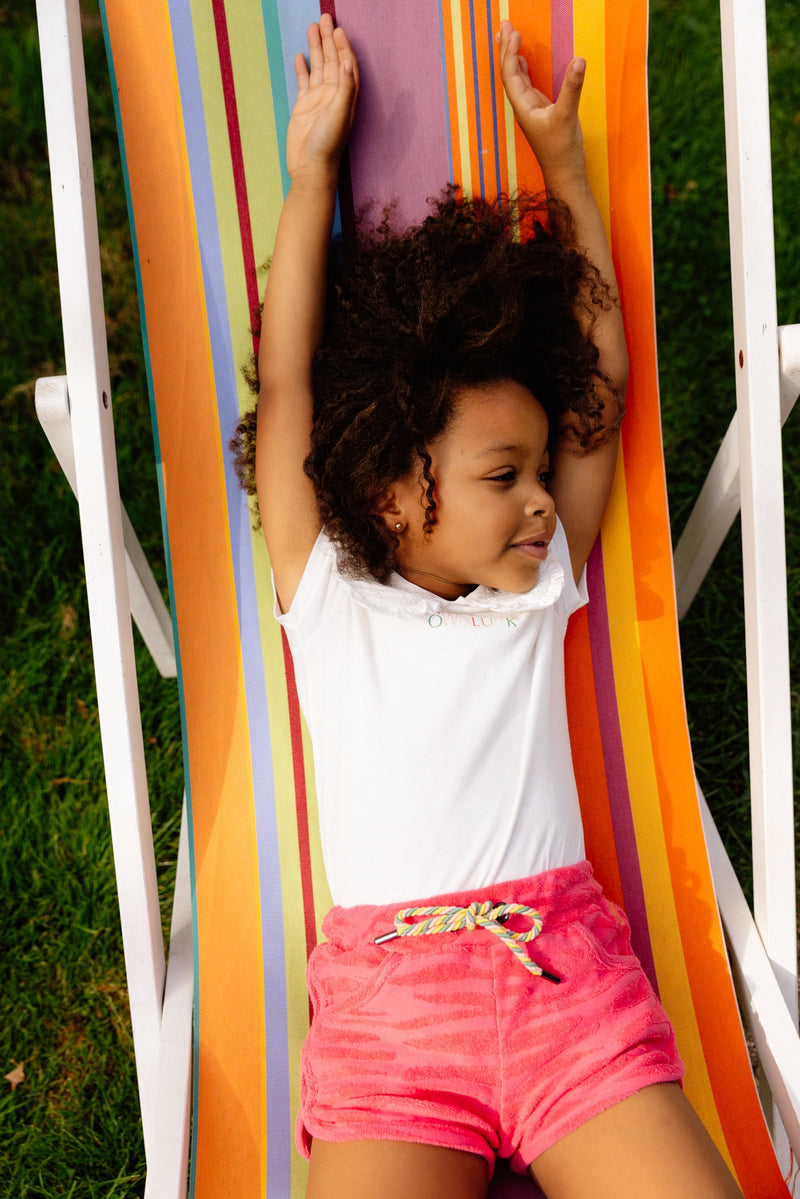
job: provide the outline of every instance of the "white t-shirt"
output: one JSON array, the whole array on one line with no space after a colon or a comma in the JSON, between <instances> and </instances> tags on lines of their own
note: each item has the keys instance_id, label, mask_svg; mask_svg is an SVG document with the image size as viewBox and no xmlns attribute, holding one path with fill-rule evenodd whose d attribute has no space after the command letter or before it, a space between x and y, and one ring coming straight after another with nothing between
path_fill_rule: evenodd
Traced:
<instances>
[{"instance_id":1,"label":"white t-shirt","mask_svg":"<svg viewBox=\"0 0 800 1199\"><path fill-rule=\"evenodd\" d=\"M299 696L313 744L322 848L332 896L337 905L402 903L524 877L584 859L584 842L568 734L564 681L563 642L569 615L586 601L585 585L574 585L564 532L560 522L534 588L524 595L480 587L467 596L448 602L394 574L389 586L339 574L334 548L323 531L315 545L288 614L275 613L287 633L295 666Z\"/></svg>"}]
</instances>

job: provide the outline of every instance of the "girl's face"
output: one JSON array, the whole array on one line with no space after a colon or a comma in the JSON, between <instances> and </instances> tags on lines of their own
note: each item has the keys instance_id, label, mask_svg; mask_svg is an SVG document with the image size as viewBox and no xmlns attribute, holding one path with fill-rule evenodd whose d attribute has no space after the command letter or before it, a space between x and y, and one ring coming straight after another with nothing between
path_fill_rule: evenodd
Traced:
<instances>
[{"instance_id":1,"label":"girl's face","mask_svg":"<svg viewBox=\"0 0 800 1199\"><path fill-rule=\"evenodd\" d=\"M402 577L448 600L467 594L479 584L520 594L533 588L555 529L555 506L547 490L548 469L548 422L544 409L528 389L512 380L501 380L476 388L465 389L458 397L453 417L445 431L428 446L435 485L435 521L432 532L425 534L425 500L421 494L419 476L402 480L392 489L391 508L383 514L391 526L398 521L404 525L395 564Z\"/></svg>"}]
</instances>

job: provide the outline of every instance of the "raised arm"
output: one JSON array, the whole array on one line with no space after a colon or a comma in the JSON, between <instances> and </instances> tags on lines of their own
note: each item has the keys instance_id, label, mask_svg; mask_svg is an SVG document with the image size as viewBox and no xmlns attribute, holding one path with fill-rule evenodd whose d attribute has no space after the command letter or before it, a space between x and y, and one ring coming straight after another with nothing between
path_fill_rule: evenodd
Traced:
<instances>
[{"instance_id":1,"label":"raised arm","mask_svg":"<svg viewBox=\"0 0 800 1199\"><path fill-rule=\"evenodd\" d=\"M288 611L320 527L315 495L302 466L310 447L313 401L311 375L313 357L323 332L326 271L340 160L352 124L358 88L357 62L344 32L326 15L308 31L310 70L301 54L294 59L299 91L287 131L287 165L292 182L282 210L265 293L258 364L259 380L256 449L256 484L261 521L270 557L281 610Z\"/></svg>"},{"instance_id":2,"label":"raised arm","mask_svg":"<svg viewBox=\"0 0 800 1199\"><path fill-rule=\"evenodd\" d=\"M568 417L554 446L552 488L556 509L566 531L574 574L578 578L594 543L608 499L615 469L619 429L628 374L628 358L613 264L603 221L586 176L584 151L578 111L586 67L584 59L575 59L569 64L556 102L551 102L530 80L526 59L521 55L521 35L505 20L498 30L502 82L517 121L538 160L548 192L566 204L572 213L577 243L612 289L612 305L604 310L598 309L590 334L599 351L599 367L610 383L597 385L604 404L604 433L598 434L598 448L582 452L570 434Z\"/></svg>"}]
</instances>

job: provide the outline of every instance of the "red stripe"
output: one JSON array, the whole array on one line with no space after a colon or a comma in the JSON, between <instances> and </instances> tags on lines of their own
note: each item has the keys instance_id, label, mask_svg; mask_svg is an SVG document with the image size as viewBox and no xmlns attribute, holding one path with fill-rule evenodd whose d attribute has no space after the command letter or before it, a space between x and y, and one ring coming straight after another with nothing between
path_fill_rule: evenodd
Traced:
<instances>
[{"instance_id":1,"label":"red stripe","mask_svg":"<svg viewBox=\"0 0 800 1199\"><path fill-rule=\"evenodd\" d=\"M242 253L249 307L252 315L257 315L259 307L257 277L242 147L224 0L213 0L215 26L239 222ZM306 780L300 711L293 665L287 641L282 631L282 640L287 688L298 836L298 846L304 914L306 949L309 955L316 943L316 923L311 862Z\"/></svg>"},{"instance_id":2,"label":"red stripe","mask_svg":"<svg viewBox=\"0 0 800 1199\"><path fill-rule=\"evenodd\" d=\"M212 0L219 59L238 215L247 294L252 327L258 328L259 300L258 285L244 163L229 39L225 9L225 0ZM254 334L254 349L258 348Z\"/></svg>"},{"instance_id":3,"label":"red stripe","mask_svg":"<svg viewBox=\"0 0 800 1199\"><path fill-rule=\"evenodd\" d=\"M316 945L316 921L311 860L306 778L302 739L301 717L294 668L286 634L282 628L281 634L289 711L293 771L295 788L297 831L307 957Z\"/></svg>"}]
</instances>

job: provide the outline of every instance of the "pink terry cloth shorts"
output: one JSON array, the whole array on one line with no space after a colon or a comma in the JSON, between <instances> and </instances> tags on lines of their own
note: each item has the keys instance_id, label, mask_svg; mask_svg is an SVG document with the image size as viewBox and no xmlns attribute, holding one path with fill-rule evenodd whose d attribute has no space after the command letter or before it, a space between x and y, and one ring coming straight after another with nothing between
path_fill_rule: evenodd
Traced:
<instances>
[{"instance_id":1,"label":"pink terry cloth shorts","mask_svg":"<svg viewBox=\"0 0 800 1199\"><path fill-rule=\"evenodd\" d=\"M425 900L423 905L464 908L482 902L526 904L541 914L542 932L524 946L531 959L561 982L532 974L496 933L484 927L395 938L376 945L375 938L392 931L397 910L419 904L333 908L322 925L327 939L310 955L308 980L314 1015L302 1055L302 1099L297 1128L298 1149L308 1157L313 1138L336 1142L366 1139L418 1142L476 1153L487 1161L491 1178L496 1156L509 1159L513 1170L522 1173L550 1146L597 1114L650 1084L681 1080L684 1072L671 1024L631 948L629 924L621 910L604 897L587 861L519 881ZM529 917L513 915L503 927L511 931L531 928Z\"/></svg>"}]
</instances>

